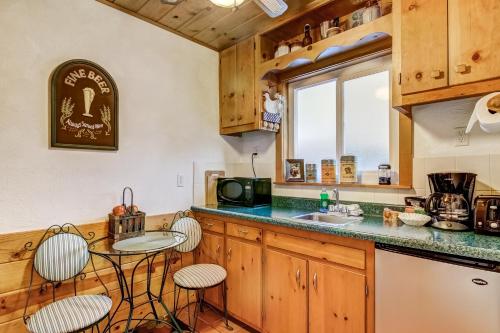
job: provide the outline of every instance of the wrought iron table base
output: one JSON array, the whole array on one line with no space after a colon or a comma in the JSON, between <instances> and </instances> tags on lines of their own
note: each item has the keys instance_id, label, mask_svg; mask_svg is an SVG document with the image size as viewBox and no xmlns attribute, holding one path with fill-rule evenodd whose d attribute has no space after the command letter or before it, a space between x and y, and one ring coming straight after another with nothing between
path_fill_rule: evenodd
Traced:
<instances>
[{"instance_id":1,"label":"wrought iron table base","mask_svg":"<svg viewBox=\"0 0 500 333\"><path fill-rule=\"evenodd\" d=\"M118 280L121 297L119 304L110 317L109 321L102 333L110 332L112 326L122 322L127 322L124 333L133 332L137 326L144 322L153 320L157 322L166 324L173 328L178 333L183 332L181 327L166 305L163 300L163 293L171 262L173 249L162 250L164 257L164 262L160 290L158 295L154 294L151 289L151 284L154 261L160 252L148 253L134 265L131 275L129 285L122 267L122 256L118 256L118 262L114 261L111 255L93 252L93 254L101 257L110 262L111 262ZM135 274L139 266L146 261L147 263L146 291L134 296L134 284ZM129 303L129 317L125 319L113 322L114 317L124 302ZM133 314L134 310L148 304L151 306L151 312L149 312L142 318L133 318ZM160 319L154 305L157 301L164 309L170 321ZM139 304L135 304L134 299L147 294L148 300ZM137 325L131 329L132 321L138 321ZM145 319L152 314L155 319Z\"/></svg>"}]
</instances>

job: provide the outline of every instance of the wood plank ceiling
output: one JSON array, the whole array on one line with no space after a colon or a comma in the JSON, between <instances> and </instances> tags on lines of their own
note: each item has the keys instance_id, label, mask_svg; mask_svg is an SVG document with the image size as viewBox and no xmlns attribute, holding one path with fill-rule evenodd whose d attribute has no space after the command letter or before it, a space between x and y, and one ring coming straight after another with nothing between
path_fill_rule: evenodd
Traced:
<instances>
[{"instance_id":1,"label":"wood plank ceiling","mask_svg":"<svg viewBox=\"0 0 500 333\"><path fill-rule=\"evenodd\" d=\"M236 10L216 6L208 0L182 0L177 5L164 4L159 0L95 0L101 3L105 4L196 42L212 49L220 51L254 34L265 30L272 26L286 21L300 13L325 3L330 0L286 0L289 8L285 14L278 18L272 19L266 14L251 0L247 0Z\"/></svg>"}]
</instances>

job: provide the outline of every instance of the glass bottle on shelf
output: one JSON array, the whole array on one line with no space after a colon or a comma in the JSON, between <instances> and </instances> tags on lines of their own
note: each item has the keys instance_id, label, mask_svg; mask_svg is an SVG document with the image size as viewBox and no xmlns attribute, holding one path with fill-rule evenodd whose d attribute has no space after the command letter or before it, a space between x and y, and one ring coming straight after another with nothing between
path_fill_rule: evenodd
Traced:
<instances>
[{"instance_id":1,"label":"glass bottle on shelf","mask_svg":"<svg viewBox=\"0 0 500 333\"><path fill-rule=\"evenodd\" d=\"M302 42L302 46L305 47L312 44L313 42L313 40L311 36L311 26L308 24L307 23L304 27L304 37Z\"/></svg>"}]
</instances>

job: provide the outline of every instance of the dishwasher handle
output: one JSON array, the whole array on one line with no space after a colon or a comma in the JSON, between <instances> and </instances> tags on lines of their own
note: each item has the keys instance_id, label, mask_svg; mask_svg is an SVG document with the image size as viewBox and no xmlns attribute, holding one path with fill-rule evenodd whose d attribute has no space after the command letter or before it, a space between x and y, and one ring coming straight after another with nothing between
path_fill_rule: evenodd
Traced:
<instances>
[{"instance_id":1,"label":"dishwasher handle","mask_svg":"<svg viewBox=\"0 0 500 333\"><path fill-rule=\"evenodd\" d=\"M411 248L403 247L395 245L376 243L376 249L412 256L420 258L442 262L457 265L478 269L486 270L487 271L500 272L500 262L472 258L449 254L447 254Z\"/></svg>"}]
</instances>

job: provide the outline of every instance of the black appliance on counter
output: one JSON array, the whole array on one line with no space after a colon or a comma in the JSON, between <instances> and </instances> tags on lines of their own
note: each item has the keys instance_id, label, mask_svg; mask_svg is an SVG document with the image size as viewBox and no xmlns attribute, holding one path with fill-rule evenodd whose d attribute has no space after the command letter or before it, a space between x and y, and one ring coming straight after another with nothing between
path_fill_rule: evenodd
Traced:
<instances>
[{"instance_id":1,"label":"black appliance on counter","mask_svg":"<svg viewBox=\"0 0 500 333\"><path fill-rule=\"evenodd\" d=\"M241 206L253 207L257 206L270 205L272 200L271 189L272 187L271 178L257 178L235 177L233 178L219 178L217 181L217 199L220 204L225 204Z\"/></svg>"},{"instance_id":2,"label":"black appliance on counter","mask_svg":"<svg viewBox=\"0 0 500 333\"><path fill-rule=\"evenodd\" d=\"M474 205L475 209L474 212L474 226L475 232L488 234L500 236L500 214L499 210L500 206L500 195L481 195L475 198Z\"/></svg>"},{"instance_id":3,"label":"black appliance on counter","mask_svg":"<svg viewBox=\"0 0 500 333\"><path fill-rule=\"evenodd\" d=\"M433 217L432 227L448 230L464 230L473 229L473 200L476 177L477 175L473 173L459 172L447 172L443 173L434 173L428 174L428 177L431 194L427 199L425 204L426 212Z\"/></svg>"}]
</instances>

